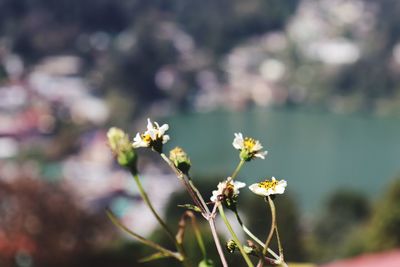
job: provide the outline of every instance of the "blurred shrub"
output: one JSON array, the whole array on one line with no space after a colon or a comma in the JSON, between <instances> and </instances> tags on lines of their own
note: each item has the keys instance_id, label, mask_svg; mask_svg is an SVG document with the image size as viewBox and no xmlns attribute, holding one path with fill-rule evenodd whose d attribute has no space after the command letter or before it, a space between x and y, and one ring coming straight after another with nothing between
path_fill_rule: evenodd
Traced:
<instances>
[{"instance_id":1,"label":"blurred shrub","mask_svg":"<svg viewBox=\"0 0 400 267\"><path fill-rule=\"evenodd\" d=\"M351 241L348 245L347 250L349 255L359 254L365 252L387 250L400 247L400 180L399 178L391 183L383 196L376 204L373 210L372 216L366 225L353 234Z\"/></svg>"},{"instance_id":2,"label":"blurred shrub","mask_svg":"<svg viewBox=\"0 0 400 267\"><path fill-rule=\"evenodd\" d=\"M70 193L65 189L58 186L31 179L18 179L11 182L0 181L0 265L4 267L13 266L27 267L32 266L79 266L79 261L100 249L110 240L111 235L109 229L110 224L105 220L104 216L89 214L79 207Z\"/></svg>"},{"instance_id":3,"label":"blurred shrub","mask_svg":"<svg viewBox=\"0 0 400 267\"><path fill-rule=\"evenodd\" d=\"M318 262L331 260L337 258L343 257L347 252L344 245L349 239L349 235L358 227L367 220L370 213L370 209L367 199L362 194L355 192L346 190L346 191L341 190L332 194L328 199L322 213L316 222L313 232L313 237L310 238L309 243L313 260Z\"/></svg>"}]
</instances>

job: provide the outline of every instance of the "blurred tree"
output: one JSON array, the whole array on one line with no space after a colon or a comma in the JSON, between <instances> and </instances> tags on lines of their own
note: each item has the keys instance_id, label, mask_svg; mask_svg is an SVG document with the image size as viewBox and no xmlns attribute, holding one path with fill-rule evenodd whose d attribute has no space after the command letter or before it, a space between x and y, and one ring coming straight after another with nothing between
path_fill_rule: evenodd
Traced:
<instances>
[{"instance_id":1,"label":"blurred tree","mask_svg":"<svg viewBox=\"0 0 400 267\"><path fill-rule=\"evenodd\" d=\"M400 247L400 179L398 178L389 185L388 189L380 201L376 204L370 221L368 225L367 238L365 246L368 251L381 251Z\"/></svg>"},{"instance_id":2,"label":"blurred tree","mask_svg":"<svg viewBox=\"0 0 400 267\"><path fill-rule=\"evenodd\" d=\"M341 190L332 194L328 199L321 215L317 221L313 230L314 238L314 243L311 247L312 256L314 261L327 261L341 257L347 253L344 245L348 242L350 234L358 227L367 220L370 213L369 204L364 196L356 192L345 190Z\"/></svg>"},{"instance_id":3,"label":"blurred tree","mask_svg":"<svg viewBox=\"0 0 400 267\"><path fill-rule=\"evenodd\" d=\"M27 178L8 182L0 181L0 262L3 267L14 266L26 267L37 266L78 266L82 259L105 247L112 237L110 224L105 220L105 216L89 214L81 209L68 191L58 186Z\"/></svg>"}]
</instances>

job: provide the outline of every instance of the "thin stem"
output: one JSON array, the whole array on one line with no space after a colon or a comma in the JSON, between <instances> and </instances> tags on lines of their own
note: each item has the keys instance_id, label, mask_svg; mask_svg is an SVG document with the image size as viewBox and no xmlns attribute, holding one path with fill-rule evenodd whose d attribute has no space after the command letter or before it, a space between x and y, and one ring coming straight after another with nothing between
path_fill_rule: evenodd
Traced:
<instances>
[{"instance_id":1,"label":"thin stem","mask_svg":"<svg viewBox=\"0 0 400 267\"><path fill-rule=\"evenodd\" d=\"M138 175L137 174L133 174L134 179L137 185L141 196L143 200L149 208L161 226L167 234L172 241L176 244L177 243L175 238L172 232L163 220L159 215L152 205L150 200L141 183Z\"/></svg>"},{"instance_id":2,"label":"thin stem","mask_svg":"<svg viewBox=\"0 0 400 267\"><path fill-rule=\"evenodd\" d=\"M265 248L265 244L250 231L245 225L242 221L239 214L237 210L234 211L234 212L238 221L242 228L245 233L262 247ZM280 258L274 251L267 247L267 251L277 260L281 259Z\"/></svg>"},{"instance_id":3,"label":"thin stem","mask_svg":"<svg viewBox=\"0 0 400 267\"><path fill-rule=\"evenodd\" d=\"M176 167L164 153L160 153L160 154L164 161L168 164L185 187L187 191L195 203L201 210L203 214L204 215L208 214L208 212L207 214L208 208L203 199L201 195L195 186L189 180L189 178L178 169Z\"/></svg>"},{"instance_id":4,"label":"thin stem","mask_svg":"<svg viewBox=\"0 0 400 267\"><path fill-rule=\"evenodd\" d=\"M225 215L224 210L222 205L219 205L218 208L220 214L227 228L232 236L232 237L234 241L238 247L243 257L246 262L247 266L251 267L255 267L254 266L250 259L245 251L232 227L227 219Z\"/></svg>"},{"instance_id":5,"label":"thin stem","mask_svg":"<svg viewBox=\"0 0 400 267\"><path fill-rule=\"evenodd\" d=\"M215 223L215 219L214 217L210 217L208 220L213 238L221 261L223 267L228 267L228 264L225 257L220 241L217 234Z\"/></svg>"},{"instance_id":6,"label":"thin stem","mask_svg":"<svg viewBox=\"0 0 400 267\"><path fill-rule=\"evenodd\" d=\"M245 162L244 160L240 160L240 161L237 166L233 173L232 172L231 179L234 180L237 175Z\"/></svg>"},{"instance_id":7,"label":"thin stem","mask_svg":"<svg viewBox=\"0 0 400 267\"><path fill-rule=\"evenodd\" d=\"M197 223L197 221L195 215L194 216L193 212L188 211L187 213L186 211L187 216L190 217L192 225L196 238L198 244L203 256L203 259L207 259L207 253L202 236L201 232Z\"/></svg>"},{"instance_id":8,"label":"thin stem","mask_svg":"<svg viewBox=\"0 0 400 267\"><path fill-rule=\"evenodd\" d=\"M265 255L266 253L266 248L268 248L268 246L273 234L274 229L275 230L277 238L278 247L279 253L279 260L281 265L286 266L288 266L287 265L284 260L283 250L280 239L277 225L276 218L276 210L275 205L271 197L269 196L267 196L268 202L271 210L272 222L271 229L268 238L267 238L263 252Z\"/></svg>"},{"instance_id":9,"label":"thin stem","mask_svg":"<svg viewBox=\"0 0 400 267\"><path fill-rule=\"evenodd\" d=\"M267 197L268 201L271 211L271 218L272 216L271 223L271 227L268 236L266 240L264 249L263 250L263 254L265 255L267 251L267 249L272 238L276 224L276 209L274 204L273 201L269 195Z\"/></svg>"},{"instance_id":10,"label":"thin stem","mask_svg":"<svg viewBox=\"0 0 400 267\"><path fill-rule=\"evenodd\" d=\"M112 222L112 223L122 230L130 235L143 244L153 248L159 251L164 254L175 258L179 260L180 261L182 261L182 257L179 253L173 252L163 247L158 244L139 235L132 231L120 222L111 211L107 210L106 209L106 213L109 218Z\"/></svg>"},{"instance_id":11,"label":"thin stem","mask_svg":"<svg viewBox=\"0 0 400 267\"><path fill-rule=\"evenodd\" d=\"M190 185L193 190L196 194L198 199L200 200L201 204L204 208L207 214L211 213L210 212L208 207L201 194L197 188L192 181L191 177L188 175L187 177Z\"/></svg>"},{"instance_id":12,"label":"thin stem","mask_svg":"<svg viewBox=\"0 0 400 267\"><path fill-rule=\"evenodd\" d=\"M191 181L190 177L186 180L189 180L189 188L188 185L185 181L185 175L179 170L175 166L164 153L159 153L163 159L171 168L175 173L179 180L183 181L187 191L192 198L195 203L201 208L203 212L203 216L207 219L208 223L209 223L213 238L223 267L229 267L227 262L220 242L218 236L216 229L215 222L215 210L211 214L202 196L198 190ZM195 195L192 194L195 193Z\"/></svg>"}]
</instances>

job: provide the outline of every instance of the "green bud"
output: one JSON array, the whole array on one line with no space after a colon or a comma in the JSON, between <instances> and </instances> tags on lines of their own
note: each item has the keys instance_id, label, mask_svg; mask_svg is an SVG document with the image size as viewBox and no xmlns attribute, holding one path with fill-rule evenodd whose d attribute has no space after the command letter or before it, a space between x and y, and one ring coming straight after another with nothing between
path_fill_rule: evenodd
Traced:
<instances>
[{"instance_id":1,"label":"green bud","mask_svg":"<svg viewBox=\"0 0 400 267\"><path fill-rule=\"evenodd\" d=\"M176 168L178 168L181 172L186 174L188 173L191 166L191 162L187 154L183 149L179 147L175 147L174 149L170 151L169 158L172 161Z\"/></svg>"},{"instance_id":2,"label":"green bud","mask_svg":"<svg viewBox=\"0 0 400 267\"><path fill-rule=\"evenodd\" d=\"M237 247L237 245L235 241L233 240L229 240L226 244L226 249L227 249L229 253L234 253Z\"/></svg>"},{"instance_id":3,"label":"green bud","mask_svg":"<svg viewBox=\"0 0 400 267\"><path fill-rule=\"evenodd\" d=\"M200 263L199 261L198 267L213 267L215 266L212 260L210 259L203 259Z\"/></svg>"},{"instance_id":4,"label":"green bud","mask_svg":"<svg viewBox=\"0 0 400 267\"><path fill-rule=\"evenodd\" d=\"M253 153L250 153L247 149L243 149L241 150L239 155L241 159L245 161L249 161L254 157Z\"/></svg>"},{"instance_id":5,"label":"green bud","mask_svg":"<svg viewBox=\"0 0 400 267\"><path fill-rule=\"evenodd\" d=\"M129 136L122 130L115 127L111 127L107 133L108 143L111 150L116 157L119 164L124 167L129 168L132 172L136 173L137 171L136 165L137 159L137 155L131 144L129 140Z\"/></svg>"}]
</instances>

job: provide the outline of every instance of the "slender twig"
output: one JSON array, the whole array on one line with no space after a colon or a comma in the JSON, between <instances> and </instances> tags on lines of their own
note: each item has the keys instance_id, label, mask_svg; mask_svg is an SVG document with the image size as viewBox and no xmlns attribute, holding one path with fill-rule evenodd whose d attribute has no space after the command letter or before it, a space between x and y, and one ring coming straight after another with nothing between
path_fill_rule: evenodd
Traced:
<instances>
[{"instance_id":1,"label":"slender twig","mask_svg":"<svg viewBox=\"0 0 400 267\"><path fill-rule=\"evenodd\" d=\"M182 262L184 266L190 266L187 261L186 253L182 244L178 242L169 227L159 215L152 205L150 200L141 183L139 177L136 173L132 173L132 174L137 185L141 196L143 200L149 208L158 222L166 233L169 238L173 241L179 253L181 254L182 258Z\"/></svg>"},{"instance_id":2,"label":"slender twig","mask_svg":"<svg viewBox=\"0 0 400 267\"><path fill-rule=\"evenodd\" d=\"M219 205L218 208L220 215L224 222L234 241L239 249L239 250L242 255L242 256L246 262L247 266L251 267L255 267L254 266L244 249L242 245L232 227L227 219L225 215L224 210L222 205Z\"/></svg>"},{"instance_id":3,"label":"slender twig","mask_svg":"<svg viewBox=\"0 0 400 267\"><path fill-rule=\"evenodd\" d=\"M177 240L183 240L184 232L186 228L186 220L188 217L191 221L191 224L193 228L195 234L196 240L202 253L203 259L207 260L207 254L203 239L199 228L197 222L196 217L192 211L186 211L181 217L179 224L180 229L178 232L177 236Z\"/></svg>"},{"instance_id":4,"label":"slender twig","mask_svg":"<svg viewBox=\"0 0 400 267\"><path fill-rule=\"evenodd\" d=\"M245 162L244 160L240 160L240 161L237 166L233 173L232 172L231 179L234 180L237 175Z\"/></svg>"},{"instance_id":5,"label":"slender twig","mask_svg":"<svg viewBox=\"0 0 400 267\"><path fill-rule=\"evenodd\" d=\"M287 265L284 260L283 248L282 247L279 235L276 218L276 210L275 205L271 197L268 194L267 198L271 211L271 218L272 216L271 223L271 227L270 232L267 239L265 243L265 246L263 252L265 255L267 251L266 248L268 248L270 242L274 231L275 231L277 238L278 247L279 253L279 260L281 265L286 266L288 266Z\"/></svg>"},{"instance_id":6,"label":"slender twig","mask_svg":"<svg viewBox=\"0 0 400 267\"><path fill-rule=\"evenodd\" d=\"M178 178L184 185L187 191L193 200L199 207L202 211L202 215L208 221L214 241L223 267L229 267L227 262L220 242L218 236L216 229L215 222L215 216L217 204L214 208L214 210L211 214L202 196L189 177L185 175L178 169L176 167L169 159L164 153L159 153L163 159L171 168L174 172Z\"/></svg>"},{"instance_id":7,"label":"slender twig","mask_svg":"<svg viewBox=\"0 0 400 267\"><path fill-rule=\"evenodd\" d=\"M276 224L276 210L273 201L270 196L267 196L267 199L270 206L271 212L271 227L268 236L266 240L264 249L263 250L263 254L265 255L266 253L274 232Z\"/></svg>"},{"instance_id":8,"label":"slender twig","mask_svg":"<svg viewBox=\"0 0 400 267\"><path fill-rule=\"evenodd\" d=\"M241 226L244 232L251 238L256 242L262 247L264 248L265 246L265 244L250 231L245 225L241 219L239 214L237 210L235 208L234 212L236 216L238 222ZM281 259L280 258L274 251L269 248L267 248L267 251L277 260Z\"/></svg>"},{"instance_id":9,"label":"slender twig","mask_svg":"<svg viewBox=\"0 0 400 267\"><path fill-rule=\"evenodd\" d=\"M159 215L152 205L150 200L141 183L138 175L137 174L133 174L134 179L138 187L140 195L145 203L149 208L158 222L167 234L171 240L175 243L176 243L176 240L171 230L170 229Z\"/></svg>"},{"instance_id":10,"label":"slender twig","mask_svg":"<svg viewBox=\"0 0 400 267\"><path fill-rule=\"evenodd\" d=\"M197 187L195 191L193 188L195 188L193 184L189 182L189 178L178 169L176 167L171 161L164 153L160 153L160 154L163 159L171 168L182 183L191 197L192 199L195 203L201 210L203 215L207 214L207 206L203 205L204 201L200 201L199 195L202 198L200 194L197 189Z\"/></svg>"},{"instance_id":11,"label":"slender twig","mask_svg":"<svg viewBox=\"0 0 400 267\"><path fill-rule=\"evenodd\" d=\"M110 210L106 210L106 213L109 218L112 222L112 223L122 230L130 235L143 244L153 248L159 251L165 255L167 255L175 258L179 260L180 261L182 261L182 256L178 253L169 250L152 241L145 238L137 234L128 228L120 222Z\"/></svg>"}]
</instances>

